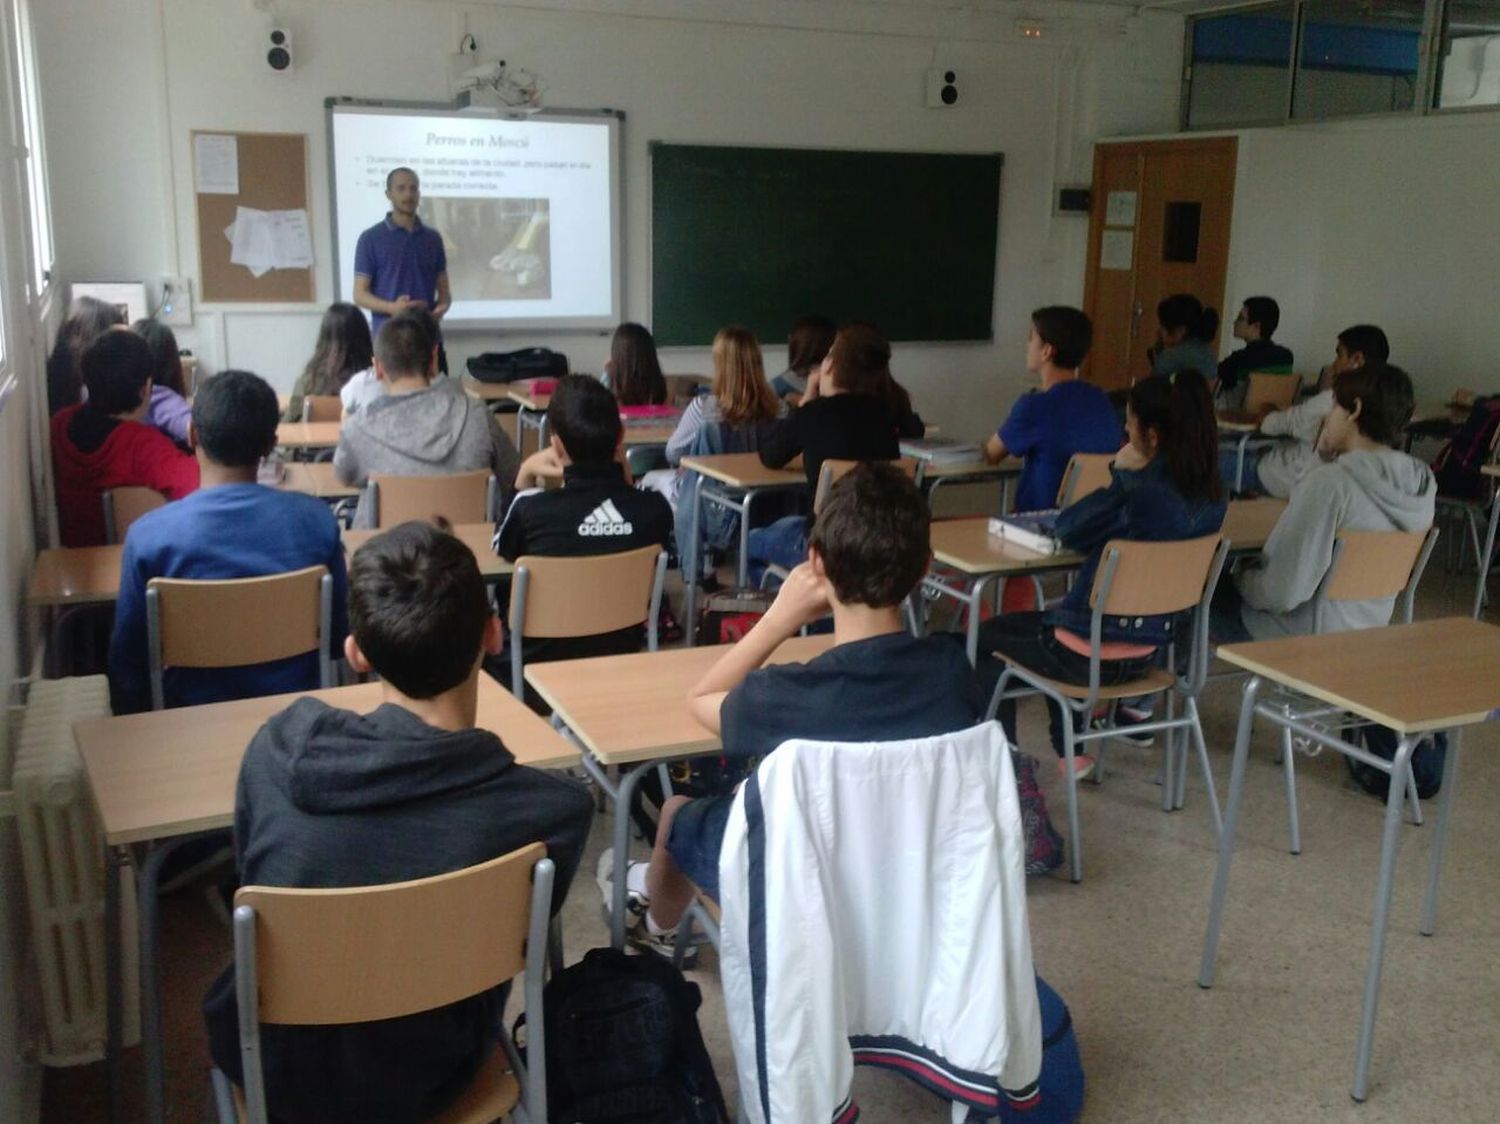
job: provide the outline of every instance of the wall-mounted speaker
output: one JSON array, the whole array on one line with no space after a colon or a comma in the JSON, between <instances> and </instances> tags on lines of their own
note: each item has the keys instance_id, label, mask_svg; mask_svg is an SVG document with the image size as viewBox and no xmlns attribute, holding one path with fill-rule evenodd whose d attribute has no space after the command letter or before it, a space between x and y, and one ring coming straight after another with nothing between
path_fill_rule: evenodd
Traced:
<instances>
[{"instance_id":1,"label":"wall-mounted speaker","mask_svg":"<svg viewBox=\"0 0 1500 1124\"><path fill-rule=\"evenodd\" d=\"M945 108L955 106L959 100L958 78L955 70L946 68L935 68L927 71L926 92L926 106L930 108Z\"/></svg>"},{"instance_id":2,"label":"wall-mounted speaker","mask_svg":"<svg viewBox=\"0 0 1500 1124\"><path fill-rule=\"evenodd\" d=\"M265 44L265 61L270 71L283 74L291 71L293 64L292 40L290 31L284 27L271 27L267 33Z\"/></svg>"}]
</instances>

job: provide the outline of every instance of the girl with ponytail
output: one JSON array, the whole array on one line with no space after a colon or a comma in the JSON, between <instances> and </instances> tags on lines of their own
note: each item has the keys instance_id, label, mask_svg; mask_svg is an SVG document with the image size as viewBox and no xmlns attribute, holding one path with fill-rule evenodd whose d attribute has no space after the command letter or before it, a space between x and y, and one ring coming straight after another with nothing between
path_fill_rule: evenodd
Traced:
<instances>
[{"instance_id":1,"label":"girl with ponytail","mask_svg":"<svg viewBox=\"0 0 1500 1124\"><path fill-rule=\"evenodd\" d=\"M1209 385L1195 369L1169 378L1143 380L1130 389L1126 414L1128 442L1115 457L1110 487L1082 498L1059 514L1054 532L1066 547L1087 555L1075 582L1058 607L1050 611L1001 614L981 626L980 650L999 653L1051 678L1073 684L1087 685L1089 672L1090 593L1105 544L1112 539L1176 542L1218 532L1227 509L1218 468L1217 428ZM1102 635L1101 684L1110 685L1141 677L1156 661L1157 648L1170 640L1171 619L1168 615L1123 619L1105 618ZM1016 741L1015 702L1003 700L998 715L1013 745ZM1062 713L1051 705L1052 743L1063 769ZM1093 758L1075 753L1074 764L1080 780L1093 771ZM991 689L1000 675L1001 661L988 660L982 668Z\"/></svg>"},{"instance_id":2,"label":"girl with ponytail","mask_svg":"<svg viewBox=\"0 0 1500 1124\"><path fill-rule=\"evenodd\" d=\"M1152 376L1171 375L1184 370L1197 370L1206 380L1215 376L1219 362L1211 343L1221 322L1217 310L1205 306L1191 294L1182 293L1166 297L1157 306L1158 328L1156 344L1148 353Z\"/></svg>"}]
</instances>

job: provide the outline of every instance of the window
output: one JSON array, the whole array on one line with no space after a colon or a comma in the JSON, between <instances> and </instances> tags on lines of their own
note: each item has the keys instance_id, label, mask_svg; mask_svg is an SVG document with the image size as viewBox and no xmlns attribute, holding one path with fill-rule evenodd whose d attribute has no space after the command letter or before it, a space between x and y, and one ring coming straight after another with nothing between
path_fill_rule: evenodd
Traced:
<instances>
[{"instance_id":1,"label":"window","mask_svg":"<svg viewBox=\"0 0 1500 1124\"><path fill-rule=\"evenodd\" d=\"M1426 5L1424 0L1383 0L1377 5L1365 0L1306 0L1302 6L1302 26L1293 101L1293 118L1315 118L1409 111L1418 104L1418 80L1421 38Z\"/></svg>"},{"instance_id":2,"label":"window","mask_svg":"<svg viewBox=\"0 0 1500 1124\"><path fill-rule=\"evenodd\" d=\"M32 280L36 296L44 291L52 272L55 259L49 196L46 178L43 135L34 39L29 8L31 0L14 0L20 65L19 81L23 138L30 211Z\"/></svg>"},{"instance_id":3,"label":"window","mask_svg":"<svg viewBox=\"0 0 1500 1124\"><path fill-rule=\"evenodd\" d=\"M1456 108L1500 104L1500 0L1449 0L1443 11L1434 106L1441 108Z\"/></svg>"},{"instance_id":4,"label":"window","mask_svg":"<svg viewBox=\"0 0 1500 1124\"><path fill-rule=\"evenodd\" d=\"M1294 3L1287 2L1190 20L1190 63L1188 89L1188 127L1208 128L1232 125L1281 122L1285 117L1296 13Z\"/></svg>"}]
</instances>

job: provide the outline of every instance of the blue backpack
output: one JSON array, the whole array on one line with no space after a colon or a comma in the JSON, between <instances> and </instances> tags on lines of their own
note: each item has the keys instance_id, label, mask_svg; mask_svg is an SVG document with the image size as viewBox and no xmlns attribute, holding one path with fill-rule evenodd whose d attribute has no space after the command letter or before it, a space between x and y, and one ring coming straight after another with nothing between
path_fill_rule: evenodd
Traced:
<instances>
[{"instance_id":1,"label":"blue backpack","mask_svg":"<svg viewBox=\"0 0 1500 1124\"><path fill-rule=\"evenodd\" d=\"M1078 1118L1082 1110L1085 1093L1085 1079L1080 1053L1069 1010L1063 1000L1039 975L1037 985L1043 1036L1043 1057L1039 1083L1040 1101L1032 1109L1017 1110L1002 1098L998 1120L1004 1124L1068 1124Z\"/></svg>"}]
</instances>

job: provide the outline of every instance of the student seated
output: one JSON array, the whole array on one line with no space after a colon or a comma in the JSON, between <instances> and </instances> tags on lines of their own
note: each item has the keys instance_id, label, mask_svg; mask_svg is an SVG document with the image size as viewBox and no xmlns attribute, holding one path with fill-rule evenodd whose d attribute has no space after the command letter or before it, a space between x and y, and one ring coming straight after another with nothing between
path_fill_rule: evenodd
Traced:
<instances>
[{"instance_id":1,"label":"student seated","mask_svg":"<svg viewBox=\"0 0 1500 1124\"><path fill-rule=\"evenodd\" d=\"M1148 352L1152 376L1168 376L1184 370L1195 370L1207 379L1212 377L1218 365L1212 345L1220 320L1217 310L1205 306L1192 294L1175 294L1162 300L1157 306L1158 328L1156 342Z\"/></svg>"},{"instance_id":2,"label":"student seated","mask_svg":"<svg viewBox=\"0 0 1500 1124\"><path fill-rule=\"evenodd\" d=\"M793 569L766 615L695 685L688 702L694 716L722 738L725 755L736 758L764 757L790 738L851 742L920 738L966 729L981 719L985 703L961 645L948 636L913 638L903 627L900 606L925 574L930 558L928 509L917 487L895 466L864 463L833 484L813 527L806 560ZM632 943L669 954L674 930L697 887L717 900L719 853L735 793L697 799L670 797L662 810L655 846L644 880L646 909L631 931ZM807 663L762 666L782 643L832 610L835 646Z\"/></svg>"},{"instance_id":3,"label":"student seated","mask_svg":"<svg viewBox=\"0 0 1500 1124\"><path fill-rule=\"evenodd\" d=\"M1308 472L1297 486L1257 560L1237 572L1232 582L1220 582L1211 629L1216 640L1224 643L1311 633L1313 627L1315 591L1331 564L1334 540L1340 530L1424 532L1433 524L1437 487L1429 466L1398 449L1415 404L1410 378L1399 368L1374 361L1340 374L1333 383L1333 404L1324 421L1317 451L1333 460ZM1325 614L1325 631L1333 632L1383 626L1390 622L1395 599L1329 602Z\"/></svg>"},{"instance_id":4,"label":"student seated","mask_svg":"<svg viewBox=\"0 0 1500 1124\"><path fill-rule=\"evenodd\" d=\"M199 487L199 467L193 456L180 450L165 434L143 422L151 403L152 364L151 350L142 338L123 328L104 332L83 354L80 363L88 401L65 407L51 417L51 443L61 543L68 547L104 545L106 533L102 504L102 492L119 487L138 486L153 489L171 500L181 499Z\"/></svg>"},{"instance_id":5,"label":"student seated","mask_svg":"<svg viewBox=\"0 0 1500 1124\"><path fill-rule=\"evenodd\" d=\"M1390 354L1385 332L1373 325L1355 325L1338 334L1334 361L1324 371L1329 386L1286 410L1269 412L1260 422L1259 431L1262 435L1288 438L1268 447L1246 448L1239 492L1263 494L1286 499L1306 474L1321 463L1316 445L1323 421L1333 405L1332 379L1345 372L1370 364L1384 364ZM1238 464L1238 449L1230 447L1220 451L1221 474L1226 481L1233 481Z\"/></svg>"},{"instance_id":6,"label":"student seated","mask_svg":"<svg viewBox=\"0 0 1500 1124\"><path fill-rule=\"evenodd\" d=\"M667 386L661 369L654 339L649 330L639 323L625 321L616 328L611 341L611 358L606 362L603 382L614 391L620 406L662 405L667 399Z\"/></svg>"},{"instance_id":7,"label":"student seated","mask_svg":"<svg viewBox=\"0 0 1500 1124\"><path fill-rule=\"evenodd\" d=\"M653 545L667 548L672 536L672 509L661 494L631 487L624 472L624 433L616 398L602 383L588 376L570 375L558 380L547 410L548 445L526 459L515 478L516 495L494 537L494 550L512 562L523 555L574 557L618 553ZM580 638L526 639L524 653L526 662L638 651L644 642L643 628L635 627ZM561 479L562 488L546 489L545 481Z\"/></svg>"},{"instance_id":8,"label":"student seated","mask_svg":"<svg viewBox=\"0 0 1500 1124\"><path fill-rule=\"evenodd\" d=\"M156 428L182 447L189 445L188 432L191 419L191 412L177 340L170 327L154 319L141 319L132 325L130 329L146 341L152 357L152 392L147 414L142 420Z\"/></svg>"},{"instance_id":9,"label":"student seated","mask_svg":"<svg viewBox=\"0 0 1500 1124\"><path fill-rule=\"evenodd\" d=\"M980 626L980 652L995 652L1045 676L1070 684L1087 685L1089 678L1092 587L1105 545L1112 539L1139 541L1180 541L1218 532L1227 510L1217 464L1217 427L1208 384L1195 370L1168 378L1142 380L1129 390L1126 414L1128 442L1116 455L1110 487L1084 497L1059 513L1055 534L1069 548L1087 556L1062 603L1051 611L1004 613ZM1170 616L1104 618L1100 667L1100 684L1112 685L1141 677L1154 664L1158 648L1170 641ZM1051 738L1060 771L1066 766L1061 710L1049 700ZM1016 703L1003 699L998 714L1010 740L1016 744ZM1003 660L986 659L981 670L991 688L1001 675ZM1074 767L1079 780L1091 774L1095 763L1091 755L1074 754Z\"/></svg>"},{"instance_id":10,"label":"student seated","mask_svg":"<svg viewBox=\"0 0 1500 1124\"><path fill-rule=\"evenodd\" d=\"M759 448L761 463L776 469L802 455L810 495L815 490L823 461L828 458L856 460L890 460L898 458L900 438L922 436L926 428L913 411L909 395L890 375L890 345L878 328L857 322L840 329L823 364L810 375L800 406L793 409L767 433ZM752 561L777 564L790 570L805 558L808 531L805 516L792 515L749 533L749 554Z\"/></svg>"},{"instance_id":11,"label":"student seated","mask_svg":"<svg viewBox=\"0 0 1500 1124\"><path fill-rule=\"evenodd\" d=\"M305 396L340 396L344 413L351 416L382 395L383 389L373 370L373 345L369 326L364 313L356 305L337 301L324 312L312 357L293 385L283 417L287 422L301 422Z\"/></svg>"},{"instance_id":12,"label":"student seated","mask_svg":"<svg viewBox=\"0 0 1500 1124\"><path fill-rule=\"evenodd\" d=\"M1017 512L1053 508L1068 462L1075 453L1113 453L1119 448L1121 435L1117 413L1103 390L1079 378L1078 369L1092 346L1092 323L1083 311L1065 306L1050 306L1034 310L1027 345L1027 372L1041 377L1041 392L1029 392L1018 399L1001 428L985 442L984 457L990 463L997 463L1009 455L1025 458L1014 505Z\"/></svg>"},{"instance_id":13,"label":"student seated","mask_svg":"<svg viewBox=\"0 0 1500 1124\"><path fill-rule=\"evenodd\" d=\"M583 787L564 775L518 766L496 732L475 728L481 656L500 649L501 632L474 558L466 545L429 525L408 522L374 538L355 553L350 564L348 661L357 671L379 674L384 703L369 714L356 714L304 697L268 721L249 743L240 770L235 803L235 855L239 884L307 888L355 887L414 880L466 868L539 840L556 867L552 911L561 907L580 858L594 808ZM451 1105L495 1047L508 984L434 1010L371 1023L328 1026L262 1026L260 1041L271 1118L336 1122L425 1120ZM231 1079L242 1082L233 966L214 982L203 1004L213 1060Z\"/></svg>"},{"instance_id":14,"label":"student seated","mask_svg":"<svg viewBox=\"0 0 1500 1124\"><path fill-rule=\"evenodd\" d=\"M456 380L437 378L439 344L431 316L422 310L408 310L386 319L376 339L374 357L377 376L385 387L384 395L344 422L333 461L336 477L345 484L363 487L372 473L414 476L452 474L488 468L503 489L515 477L520 459L515 447L484 403L467 395ZM375 526L375 514L365 494L360 495L353 526L363 528Z\"/></svg>"},{"instance_id":15,"label":"student seated","mask_svg":"<svg viewBox=\"0 0 1500 1124\"><path fill-rule=\"evenodd\" d=\"M1272 343L1272 337L1279 323L1279 304L1272 298L1263 295L1247 298L1234 322L1232 331L1235 338L1245 342L1245 346L1233 352L1218 364L1219 396L1236 404L1242 401L1252 372L1263 371L1291 374L1294 360L1293 354L1288 348Z\"/></svg>"},{"instance_id":16,"label":"student seated","mask_svg":"<svg viewBox=\"0 0 1500 1124\"><path fill-rule=\"evenodd\" d=\"M46 369L49 416L68 406L76 405L82 400L84 387L81 370L81 356L88 346L111 328L124 325L126 318L117 306L93 297L81 296L74 299L69 308L67 317L59 328L53 348L47 360Z\"/></svg>"},{"instance_id":17,"label":"student seated","mask_svg":"<svg viewBox=\"0 0 1500 1124\"><path fill-rule=\"evenodd\" d=\"M799 403L810 374L821 365L831 347L837 332L837 325L830 319L820 315L806 315L794 322L788 334L788 368L772 380L771 387L777 397L794 405Z\"/></svg>"},{"instance_id":18,"label":"student seated","mask_svg":"<svg viewBox=\"0 0 1500 1124\"><path fill-rule=\"evenodd\" d=\"M250 373L230 369L205 381L194 398L191 437L201 475L201 488L183 500L146 513L131 526L126 538L110 657L111 706L116 715L151 709L145 596L147 583L154 577L219 580L272 575L319 565L326 565L333 581L333 614L329 653L338 653L347 630L344 555L338 527L325 502L310 496L257 484L257 465L275 446L278 417L276 394L265 381ZM167 706L189 705L317 688L320 684L318 653L310 653L259 665L214 669L168 668L163 675Z\"/></svg>"}]
</instances>

